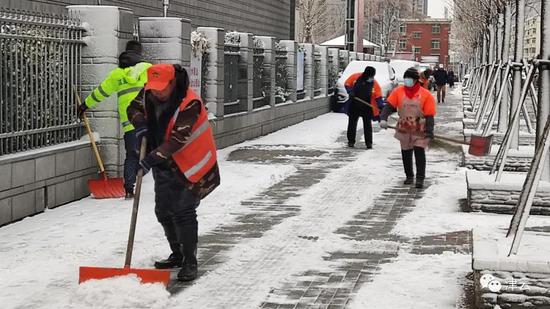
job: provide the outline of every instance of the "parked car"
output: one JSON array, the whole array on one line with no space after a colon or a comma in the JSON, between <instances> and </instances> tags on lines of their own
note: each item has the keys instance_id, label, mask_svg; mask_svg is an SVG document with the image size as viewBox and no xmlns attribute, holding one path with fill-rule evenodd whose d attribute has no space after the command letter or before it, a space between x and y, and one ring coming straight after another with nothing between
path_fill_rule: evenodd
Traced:
<instances>
[{"instance_id":1,"label":"parked car","mask_svg":"<svg viewBox=\"0 0 550 309\"><path fill-rule=\"evenodd\" d=\"M384 97L387 97L390 93L397 85L395 78L395 72L388 62L362 61L351 61L348 65L339 78L336 85L337 105L333 110L341 110L345 103L349 98L348 91L345 87L346 80L353 74L363 72L367 66L373 66L376 70L376 74L375 79L381 86Z\"/></svg>"},{"instance_id":2,"label":"parked car","mask_svg":"<svg viewBox=\"0 0 550 309\"><path fill-rule=\"evenodd\" d=\"M403 77L406 70L412 67L413 67L420 71L420 63L415 61L405 60L391 60L390 64L393 69L395 70L396 80L399 85L402 85L404 82L404 77Z\"/></svg>"}]
</instances>

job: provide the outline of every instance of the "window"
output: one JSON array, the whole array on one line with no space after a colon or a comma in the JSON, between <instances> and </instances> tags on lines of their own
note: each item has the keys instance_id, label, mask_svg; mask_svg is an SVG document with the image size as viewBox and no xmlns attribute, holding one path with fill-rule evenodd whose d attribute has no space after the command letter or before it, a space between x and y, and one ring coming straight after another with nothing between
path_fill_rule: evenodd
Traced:
<instances>
[{"instance_id":1,"label":"window","mask_svg":"<svg viewBox=\"0 0 550 309\"><path fill-rule=\"evenodd\" d=\"M421 37L421 32L413 32L413 38L416 39L420 39Z\"/></svg>"},{"instance_id":2,"label":"window","mask_svg":"<svg viewBox=\"0 0 550 309\"><path fill-rule=\"evenodd\" d=\"M421 47L414 47L414 54L417 55L421 53Z\"/></svg>"},{"instance_id":3,"label":"window","mask_svg":"<svg viewBox=\"0 0 550 309\"><path fill-rule=\"evenodd\" d=\"M440 49L440 40L433 40L432 39L431 44L432 49Z\"/></svg>"},{"instance_id":4,"label":"window","mask_svg":"<svg viewBox=\"0 0 550 309\"><path fill-rule=\"evenodd\" d=\"M402 50L406 50L407 46L407 41L405 39L401 39L400 41L399 39L399 49Z\"/></svg>"},{"instance_id":5,"label":"window","mask_svg":"<svg viewBox=\"0 0 550 309\"><path fill-rule=\"evenodd\" d=\"M432 33L435 34L439 34L441 29L440 30L440 26L439 24L435 24L433 25L432 26Z\"/></svg>"},{"instance_id":6,"label":"window","mask_svg":"<svg viewBox=\"0 0 550 309\"><path fill-rule=\"evenodd\" d=\"M404 25L400 25L399 30L399 31L401 34L405 34L406 32L406 25L402 24Z\"/></svg>"}]
</instances>

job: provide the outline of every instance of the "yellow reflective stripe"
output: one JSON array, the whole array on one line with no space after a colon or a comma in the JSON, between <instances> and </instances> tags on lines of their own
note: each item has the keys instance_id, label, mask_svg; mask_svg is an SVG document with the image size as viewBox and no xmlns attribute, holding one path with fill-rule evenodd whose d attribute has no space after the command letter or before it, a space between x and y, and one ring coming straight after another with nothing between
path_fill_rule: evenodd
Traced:
<instances>
[{"instance_id":1,"label":"yellow reflective stripe","mask_svg":"<svg viewBox=\"0 0 550 309\"><path fill-rule=\"evenodd\" d=\"M118 92L118 97L120 97L126 94L134 92L139 92L144 87L133 87L131 88L125 89Z\"/></svg>"},{"instance_id":2,"label":"yellow reflective stripe","mask_svg":"<svg viewBox=\"0 0 550 309\"><path fill-rule=\"evenodd\" d=\"M184 174L188 179L200 171L208 162L212 156L212 152L210 150L198 163L190 168L186 171L185 170Z\"/></svg>"},{"instance_id":3,"label":"yellow reflective stripe","mask_svg":"<svg viewBox=\"0 0 550 309\"><path fill-rule=\"evenodd\" d=\"M100 93L101 95L105 97L109 97L109 96L104 90L100 84L97 89Z\"/></svg>"}]
</instances>

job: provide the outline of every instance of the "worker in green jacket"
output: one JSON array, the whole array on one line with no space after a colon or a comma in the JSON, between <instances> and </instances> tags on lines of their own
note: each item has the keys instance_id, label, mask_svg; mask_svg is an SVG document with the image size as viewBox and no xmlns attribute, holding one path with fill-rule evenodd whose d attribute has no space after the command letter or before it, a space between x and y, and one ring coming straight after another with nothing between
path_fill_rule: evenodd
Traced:
<instances>
[{"instance_id":1,"label":"worker in green jacket","mask_svg":"<svg viewBox=\"0 0 550 309\"><path fill-rule=\"evenodd\" d=\"M152 64L142 61L142 47L140 43L136 41L129 41L126 46L126 50L120 54L119 59L118 67L110 72L103 82L97 88L96 87L79 107L78 112L80 118L88 108L92 108L114 93L117 93L118 99L118 109L120 121L124 132L125 149L126 155L124 165L124 183L126 194L126 198L133 198L134 194L134 187L139 164L138 149L138 136L141 132L135 132L134 128L128 119L127 113L127 109L133 99L137 97L147 81L147 70Z\"/></svg>"}]
</instances>

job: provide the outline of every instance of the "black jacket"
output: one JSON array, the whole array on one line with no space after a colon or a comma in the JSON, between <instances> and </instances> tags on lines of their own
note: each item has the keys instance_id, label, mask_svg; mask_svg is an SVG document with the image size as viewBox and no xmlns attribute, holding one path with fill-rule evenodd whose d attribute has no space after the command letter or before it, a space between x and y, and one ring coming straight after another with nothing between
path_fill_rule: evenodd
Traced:
<instances>
[{"instance_id":1,"label":"black jacket","mask_svg":"<svg viewBox=\"0 0 550 309\"><path fill-rule=\"evenodd\" d=\"M439 69L435 71L433 75L437 85L441 86L446 84L447 82L448 84L448 75L447 71L441 68L439 68Z\"/></svg>"}]
</instances>

